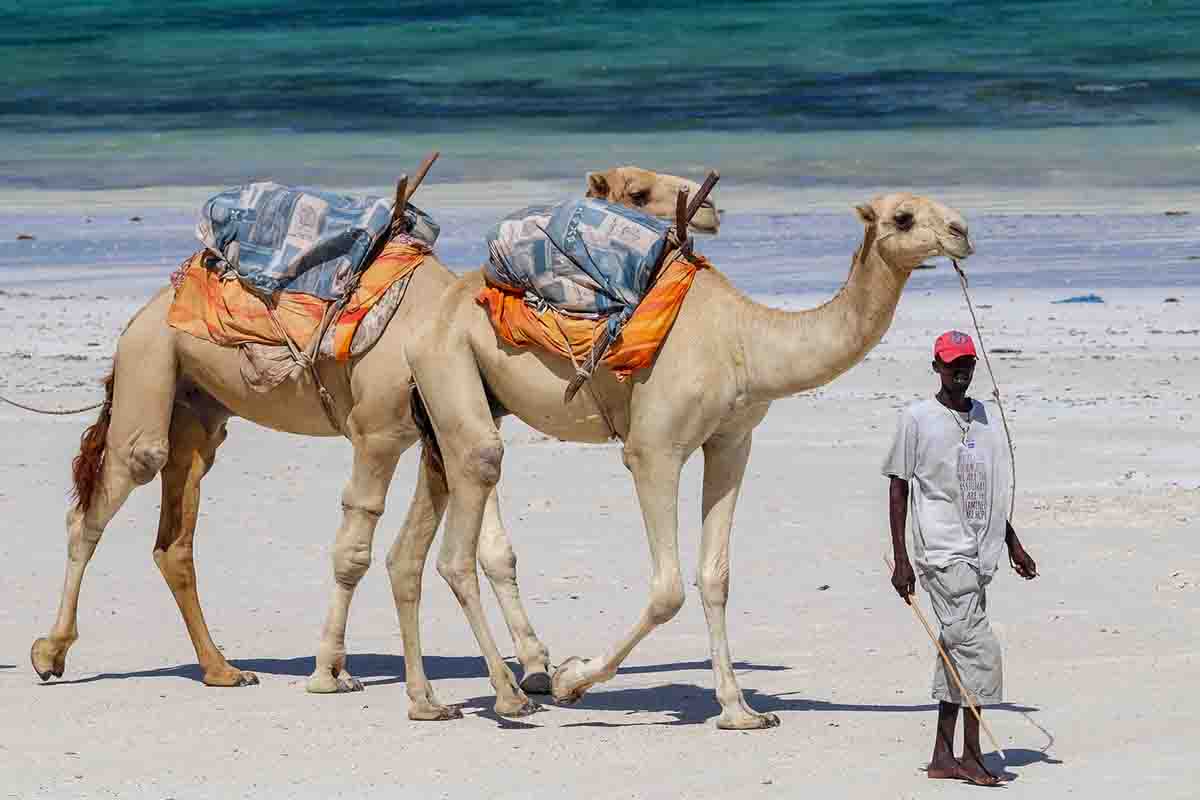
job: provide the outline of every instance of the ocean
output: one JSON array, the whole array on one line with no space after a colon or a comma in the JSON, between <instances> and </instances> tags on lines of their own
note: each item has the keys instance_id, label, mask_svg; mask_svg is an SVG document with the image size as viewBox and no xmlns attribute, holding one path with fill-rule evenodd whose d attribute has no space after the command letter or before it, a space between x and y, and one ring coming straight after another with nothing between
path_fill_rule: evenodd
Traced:
<instances>
[{"instance_id":1,"label":"ocean","mask_svg":"<svg viewBox=\"0 0 1200 800\"><path fill-rule=\"evenodd\" d=\"M694 171L719 163L750 181L784 183L1052 183L1170 185L1195 182L1200 171L1200 5L1190 0L886 0L791 2L317 2L310 0L183 0L48 2L0 2L0 187L89 188L236 183L255 175L331 185L373 184L434 146L446 154L439 180L563 177L618 160L646 163L666 171Z\"/></svg>"},{"instance_id":2,"label":"ocean","mask_svg":"<svg viewBox=\"0 0 1200 800\"><path fill-rule=\"evenodd\" d=\"M114 190L171 187L193 192L197 208L209 189L259 179L341 188L383 190L431 148L443 152L429 182L491 187L509 181L581 184L584 171L629 163L698 178L714 166L723 172L718 197L835 191L846 212L731 202L721 237L704 246L749 291L771 294L835 286L844 275L857 230L849 205L879 187L1029 197L1028 212L1047 194L1110 207L1098 237L1094 218L971 213L981 256L996 260L979 280L1000 285L1200 285L1198 218L1119 211L1125 194L1162 191L1188 199L1200 188L1200 4L1178 0L755 2L321 3L310 0L175 0L53 3L0 1L0 198L77 193L76 209ZM18 210L0 215L0 282L28 281L74 264L168 269L190 249L190 211L138 206L141 226L127 225L128 211L89 210L87 227L76 213ZM482 231L504 211L429 207L443 222L447 263L470 266L482 259ZM754 267L766 255L782 259L777 271ZM918 280L949 282L943 271Z\"/></svg>"}]
</instances>

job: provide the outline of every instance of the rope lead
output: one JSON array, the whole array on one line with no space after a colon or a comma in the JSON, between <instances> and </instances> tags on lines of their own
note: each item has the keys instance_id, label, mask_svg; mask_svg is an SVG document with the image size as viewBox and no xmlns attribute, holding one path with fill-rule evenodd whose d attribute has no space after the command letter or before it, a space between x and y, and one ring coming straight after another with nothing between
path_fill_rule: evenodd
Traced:
<instances>
[{"instance_id":1,"label":"rope lead","mask_svg":"<svg viewBox=\"0 0 1200 800\"><path fill-rule=\"evenodd\" d=\"M1000 411L1002 421L1010 454L1011 482L1009 522L1011 522L1015 509L1016 483L1015 456L1015 450L999 388L988 355L988 350L984 343L977 317L968 290L968 278L956 259L951 258L952 263L958 275L964 298L971 316L989 376L993 384L992 394Z\"/></svg>"}]
</instances>

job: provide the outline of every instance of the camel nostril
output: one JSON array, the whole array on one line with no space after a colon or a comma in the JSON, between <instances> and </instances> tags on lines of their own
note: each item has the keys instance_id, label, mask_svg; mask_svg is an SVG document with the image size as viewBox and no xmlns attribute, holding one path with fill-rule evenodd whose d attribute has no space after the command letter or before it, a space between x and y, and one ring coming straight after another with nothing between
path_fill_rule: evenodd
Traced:
<instances>
[{"instance_id":1,"label":"camel nostril","mask_svg":"<svg viewBox=\"0 0 1200 800\"><path fill-rule=\"evenodd\" d=\"M950 232L959 237L964 239L968 238L968 233L966 227L955 222L951 222L948 226Z\"/></svg>"}]
</instances>

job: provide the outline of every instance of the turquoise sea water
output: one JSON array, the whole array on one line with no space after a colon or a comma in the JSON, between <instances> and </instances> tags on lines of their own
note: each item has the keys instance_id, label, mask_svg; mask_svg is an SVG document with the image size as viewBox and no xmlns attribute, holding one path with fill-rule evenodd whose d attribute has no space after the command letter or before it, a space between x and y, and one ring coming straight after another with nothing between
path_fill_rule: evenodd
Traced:
<instances>
[{"instance_id":1,"label":"turquoise sea water","mask_svg":"<svg viewBox=\"0 0 1200 800\"><path fill-rule=\"evenodd\" d=\"M1127 1L888 0L789 2L318 3L311 0L177 0L53 2L0 2L0 187L80 188L237 183L256 176L330 185L382 184L432 146L444 151L436 180L559 177L621 161L692 174L711 164L746 181L793 185L834 183L1168 185L1200 183L1200 5L1189 0Z\"/></svg>"}]
</instances>

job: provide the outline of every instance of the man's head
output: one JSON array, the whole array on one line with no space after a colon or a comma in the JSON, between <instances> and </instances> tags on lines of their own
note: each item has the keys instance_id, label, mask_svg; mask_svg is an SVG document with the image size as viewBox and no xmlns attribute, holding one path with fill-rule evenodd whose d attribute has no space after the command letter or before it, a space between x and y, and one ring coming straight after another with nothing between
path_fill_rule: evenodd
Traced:
<instances>
[{"instance_id":1,"label":"man's head","mask_svg":"<svg viewBox=\"0 0 1200 800\"><path fill-rule=\"evenodd\" d=\"M933 371L940 376L943 389L952 394L965 393L972 381L977 359L975 345L970 336L959 331L948 331L937 338L934 345Z\"/></svg>"}]
</instances>

